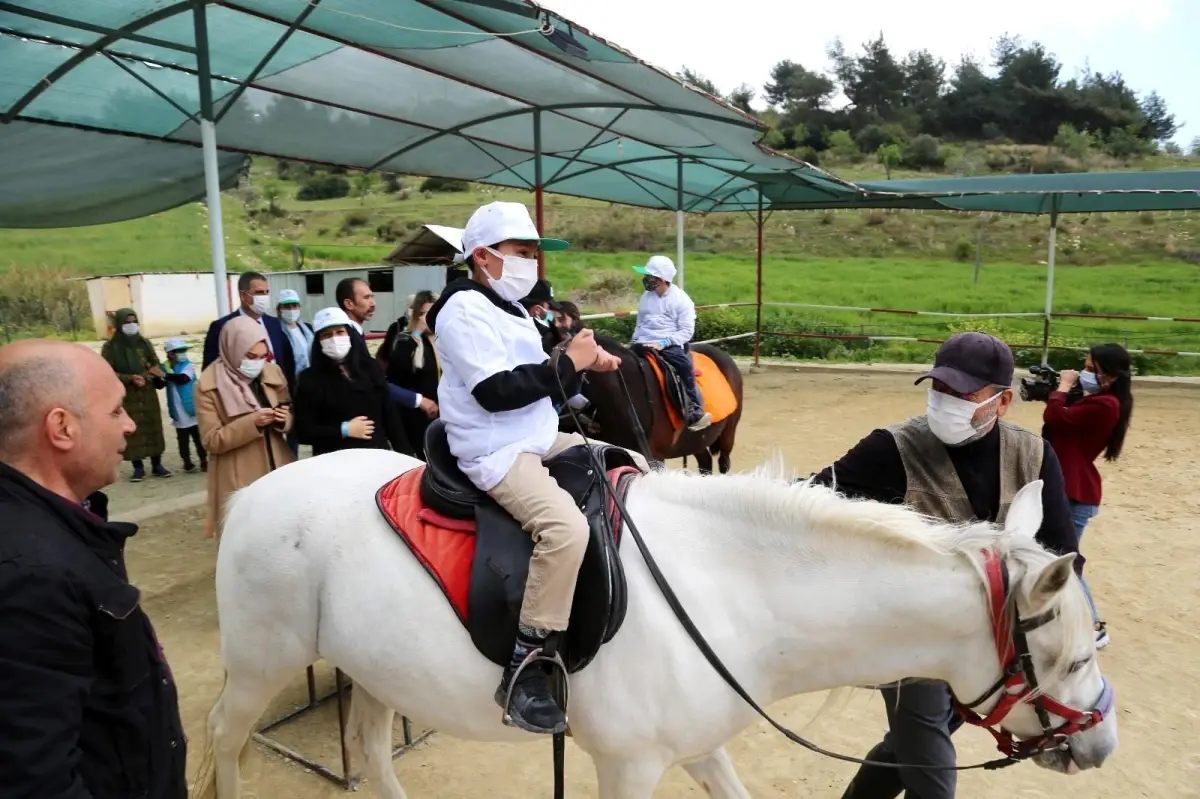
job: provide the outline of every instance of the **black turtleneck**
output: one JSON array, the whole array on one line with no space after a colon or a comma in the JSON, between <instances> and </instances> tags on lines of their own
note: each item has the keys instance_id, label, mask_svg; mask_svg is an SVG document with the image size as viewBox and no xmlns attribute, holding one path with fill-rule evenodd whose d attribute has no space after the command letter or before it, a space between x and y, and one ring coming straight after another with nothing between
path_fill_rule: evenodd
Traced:
<instances>
[{"instance_id":1,"label":"black turtleneck","mask_svg":"<svg viewBox=\"0 0 1200 799\"><path fill-rule=\"evenodd\" d=\"M816 475L814 482L832 487L836 476L836 489L847 496L897 504L903 503L907 488L907 475L895 439L886 429L875 429L832 465ZM965 445L945 448L979 521L994 521L999 514L1000 496L1000 438L998 426L993 426L992 430L980 439ZM1052 448L1045 442L1040 477L1043 482L1043 522L1036 539L1046 548L1059 553L1079 552L1060 464ZM1075 562L1076 571L1082 570L1083 558L1080 554Z\"/></svg>"}]
</instances>

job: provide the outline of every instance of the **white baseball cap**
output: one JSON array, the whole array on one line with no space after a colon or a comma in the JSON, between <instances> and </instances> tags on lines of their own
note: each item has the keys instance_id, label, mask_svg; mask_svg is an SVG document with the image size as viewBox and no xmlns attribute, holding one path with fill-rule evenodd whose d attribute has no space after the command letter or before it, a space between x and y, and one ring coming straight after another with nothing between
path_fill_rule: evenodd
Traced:
<instances>
[{"instance_id":1,"label":"white baseball cap","mask_svg":"<svg viewBox=\"0 0 1200 799\"><path fill-rule=\"evenodd\" d=\"M669 283L672 282L677 272L676 268L673 262L668 256L656 255L650 258L645 266L634 266L633 271L640 274L659 278Z\"/></svg>"},{"instance_id":2,"label":"white baseball cap","mask_svg":"<svg viewBox=\"0 0 1200 799\"><path fill-rule=\"evenodd\" d=\"M301 302L298 294L295 290L289 289L282 289L279 293L278 305L297 304L298 306Z\"/></svg>"},{"instance_id":3,"label":"white baseball cap","mask_svg":"<svg viewBox=\"0 0 1200 799\"><path fill-rule=\"evenodd\" d=\"M335 307L328 307L318 310L313 318L312 327L315 332L319 332L327 328L335 326L342 326L349 327L351 322L347 314L342 309Z\"/></svg>"},{"instance_id":4,"label":"white baseball cap","mask_svg":"<svg viewBox=\"0 0 1200 799\"><path fill-rule=\"evenodd\" d=\"M547 252L567 250L569 246L568 242L558 239L543 238L539 233L527 209L522 203L497 201L481 207L472 214L462 234L462 254L468 259L477 247L491 247L508 240L538 241L540 250Z\"/></svg>"},{"instance_id":5,"label":"white baseball cap","mask_svg":"<svg viewBox=\"0 0 1200 799\"><path fill-rule=\"evenodd\" d=\"M164 348L165 352L169 353L179 351L183 351L189 349L189 344L182 338L174 337L176 338L169 338L165 343Z\"/></svg>"}]
</instances>

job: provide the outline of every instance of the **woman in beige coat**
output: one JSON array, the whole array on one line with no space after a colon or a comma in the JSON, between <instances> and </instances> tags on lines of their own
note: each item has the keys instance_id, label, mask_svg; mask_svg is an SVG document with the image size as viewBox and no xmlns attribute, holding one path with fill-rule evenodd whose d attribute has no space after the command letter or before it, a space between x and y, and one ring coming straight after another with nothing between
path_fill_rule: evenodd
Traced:
<instances>
[{"instance_id":1,"label":"woman in beige coat","mask_svg":"<svg viewBox=\"0 0 1200 799\"><path fill-rule=\"evenodd\" d=\"M292 425L291 400L284 374L276 364L269 363L265 327L244 315L229 321L220 332L219 357L201 373L195 392L195 407L203 444L209 453L207 538L218 533L228 496L271 471L295 460L285 438Z\"/></svg>"}]
</instances>

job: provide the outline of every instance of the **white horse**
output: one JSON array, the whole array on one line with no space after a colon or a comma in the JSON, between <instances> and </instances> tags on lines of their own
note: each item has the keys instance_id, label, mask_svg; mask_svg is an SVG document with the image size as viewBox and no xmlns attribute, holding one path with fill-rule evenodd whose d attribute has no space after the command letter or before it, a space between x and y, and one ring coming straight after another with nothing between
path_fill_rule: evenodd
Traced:
<instances>
[{"instance_id":1,"label":"white horse","mask_svg":"<svg viewBox=\"0 0 1200 799\"><path fill-rule=\"evenodd\" d=\"M796 694L846 686L878 685L913 676L944 680L966 701L985 693L1001 673L980 566L979 550L994 546L1010 570L1015 606L1025 618L1057 609L1057 617L1027 636L1043 692L1074 708L1091 709L1104 689L1087 604L1068 557L1054 558L1032 538L1041 523L1040 481L1021 490L1010 511L1007 526L941 524L904 507L846 499L823 487L790 484L780 475L695 476L662 471L633 484L625 503L656 561L697 626L742 685L762 706ZM501 670L479 653L442 592L375 507L374 492L389 479L420 462L386 451L358 450L306 459L275 471L240 492L230 504L217 562L215 579L226 684L210 715L205 761L215 765L215 778L203 767L195 797L238 798L239 758L253 726L272 698L300 671L320 658L342 669L354 682L348 745L380 799L405 799L390 756L392 721L396 710L449 736L485 741L537 740L549 746L548 739L505 727L493 696ZM628 580L628 611L623 626L590 665L571 677L569 716L573 738L594 759L601 799L649 799L667 768L678 763L715 798L748 798L722 745L758 718L706 661L665 602L635 545L623 536L621 554ZM1118 746L1115 715L1070 738L1070 749L1038 756L1042 765L1069 773L1099 765ZM1042 734L1034 709L1023 702L1005 719L1005 729L1024 738Z\"/></svg>"}]
</instances>

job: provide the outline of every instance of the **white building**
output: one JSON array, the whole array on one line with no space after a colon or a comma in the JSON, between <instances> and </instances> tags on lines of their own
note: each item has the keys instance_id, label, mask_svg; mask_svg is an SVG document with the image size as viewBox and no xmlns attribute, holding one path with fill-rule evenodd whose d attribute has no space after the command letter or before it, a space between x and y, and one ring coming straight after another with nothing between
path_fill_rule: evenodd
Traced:
<instances>
[{"instance_id":1,"label":"white building","mask_svg":"<svg viewBox=\"0 0 1200 799\"><path fill-rule=\"evenodd\" d=\"M455 254L461 246L459 229L426 224L413 238L393 251L380 266L352 266L330 269L265 272L271 287L272 307L283 289L295 289L302 302L302 318L310 320L318 309L336 305L335 288L341 280L352 277L366 280L375 296L376 313L366 326L367 332L382 332L405 311L406 298L420 290L440 291L444 287ZM112 315L121 308L132 308L138 315L142 334L151 338L204 333L218 314L214 278L211 272L145 272L90 278L86 280L94 329L105 339L116 329ZM238 307L237 274L229 274L226 289L230 308Z\"/></svg>"}]
</instances>

